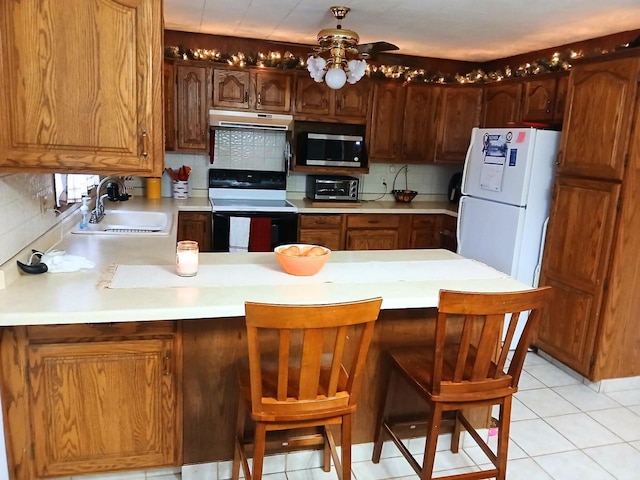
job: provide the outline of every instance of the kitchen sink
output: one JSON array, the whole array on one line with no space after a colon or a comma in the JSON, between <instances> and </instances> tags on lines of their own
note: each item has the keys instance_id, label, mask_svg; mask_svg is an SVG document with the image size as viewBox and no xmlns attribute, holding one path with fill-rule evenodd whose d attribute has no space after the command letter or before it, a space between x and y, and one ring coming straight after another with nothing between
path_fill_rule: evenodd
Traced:
<instances>
[{"instance_id":1,"label":"kitchen sink","mask_svg":"<svg viewBox=\"0 0 640 480\"><path fill-rule=\"evenodd\" d=\"M137 211L129 210L105 210L105 216L99 223L93 224L90 223L87 230L80 230L77 226L70 232L74 234L105 235L168 235L171 229L172 220L172 216L166 213L160 212Z\"/></svg>"}]
</instances>

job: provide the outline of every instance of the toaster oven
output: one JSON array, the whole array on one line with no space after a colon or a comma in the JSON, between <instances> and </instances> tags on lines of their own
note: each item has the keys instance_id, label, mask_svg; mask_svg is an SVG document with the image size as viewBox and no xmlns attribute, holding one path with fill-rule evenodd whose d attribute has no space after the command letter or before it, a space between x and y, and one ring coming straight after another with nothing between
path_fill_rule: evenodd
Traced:
<instances>
[{"instance_id":1,"label":"toaster oven","mask_svg":"<svg viewBox=\"0 0 640 480\"><path fill-rule=\"evenodd\" d=\"M308 175L306 178L306 197L311 200L316 201L349 201L358 202L358 194L359 182L357 178L349 176L337 175Z\"/></svg>"}]
</instances>

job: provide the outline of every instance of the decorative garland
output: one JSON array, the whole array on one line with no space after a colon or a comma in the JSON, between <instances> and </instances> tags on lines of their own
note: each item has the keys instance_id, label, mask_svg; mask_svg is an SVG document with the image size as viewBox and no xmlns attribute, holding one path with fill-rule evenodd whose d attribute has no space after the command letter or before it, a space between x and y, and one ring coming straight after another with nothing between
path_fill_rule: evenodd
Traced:
<instances>
[{"instance_id":1,"label":"decorative garland","mask_svg":"<svg viewBox=\"0 0 640 480\"><path fill-rule=\"evenodd\" d=\"M409 81L446 84L455 83L485 83L499 81L505 78L521 77L567 70L571 68L571 61L587 56L581 51L568 50L564 53L556 52L549 58L542 58L530 63L523 64L514 69L507 66L504 72L500 70L485 73L482 69L475 69L464 75L456 74L430 73L423 69L417 69L400 65L367 65L367 75L373 78L397 79L403 81ZM275 68L287 70L298 69L306 69L306 59L295 55L288 51L283 53L276 51L252 53L239 52L234 54L224 53L214 49L186 49L181 46L166 46L165 51L165 58L208 61L215 63L222 63L238 67L253 66ZM636 41L615 47L614 51L637 46ZM595 49L588 57L609 53L608 49Z\"/></svg>"}]
</instances>

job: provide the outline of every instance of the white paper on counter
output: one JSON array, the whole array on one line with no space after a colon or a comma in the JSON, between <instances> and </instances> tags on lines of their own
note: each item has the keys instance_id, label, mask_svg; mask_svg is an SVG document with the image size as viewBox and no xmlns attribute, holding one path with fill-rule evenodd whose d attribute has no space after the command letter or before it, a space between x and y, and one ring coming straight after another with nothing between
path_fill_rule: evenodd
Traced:
<instances>
[{"instance_id":1,"label":"white paper on counter","mask_svg":"<svg viewBox=\"0 0 640 480\"><path fill-rule=\"evenodd\" d=\"M444 280L463 280L503 278L508 276L477 261L467 259L450 260L389 262L366 262L354 264L338 263L332 264L330 260L318 274L306 277L290 275L284 272L278 264L268 265L200 265L197 276L191 277L181 277L176 274L175 265L117 265L112 281L105 287L114 289L121 288L211 287L234 287L268 285L303 285L325 283L381 283Z\"/></svg>"}]
</instances>

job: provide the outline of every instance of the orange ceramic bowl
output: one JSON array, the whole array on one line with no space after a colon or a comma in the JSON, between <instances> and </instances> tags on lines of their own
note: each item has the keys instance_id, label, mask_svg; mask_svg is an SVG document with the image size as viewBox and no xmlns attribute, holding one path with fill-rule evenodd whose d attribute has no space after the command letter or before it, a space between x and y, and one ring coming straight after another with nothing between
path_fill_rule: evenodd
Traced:
<instances>
[{"instance_id":1,"label":"orange ceramic bowl","mask_svg":"<svg viewBox=\"0 0 640 480\"><path fill-rule=\"evenodd\" d=\"M320 271L329 259L331 252L328 248L319 245L301 244L290 244L278 246L273 250L277 260L285 272L292 275L301 276L309 276L314 275ZM314 255L304 255L313 249Z\"/></svg>"}]
</instances>

